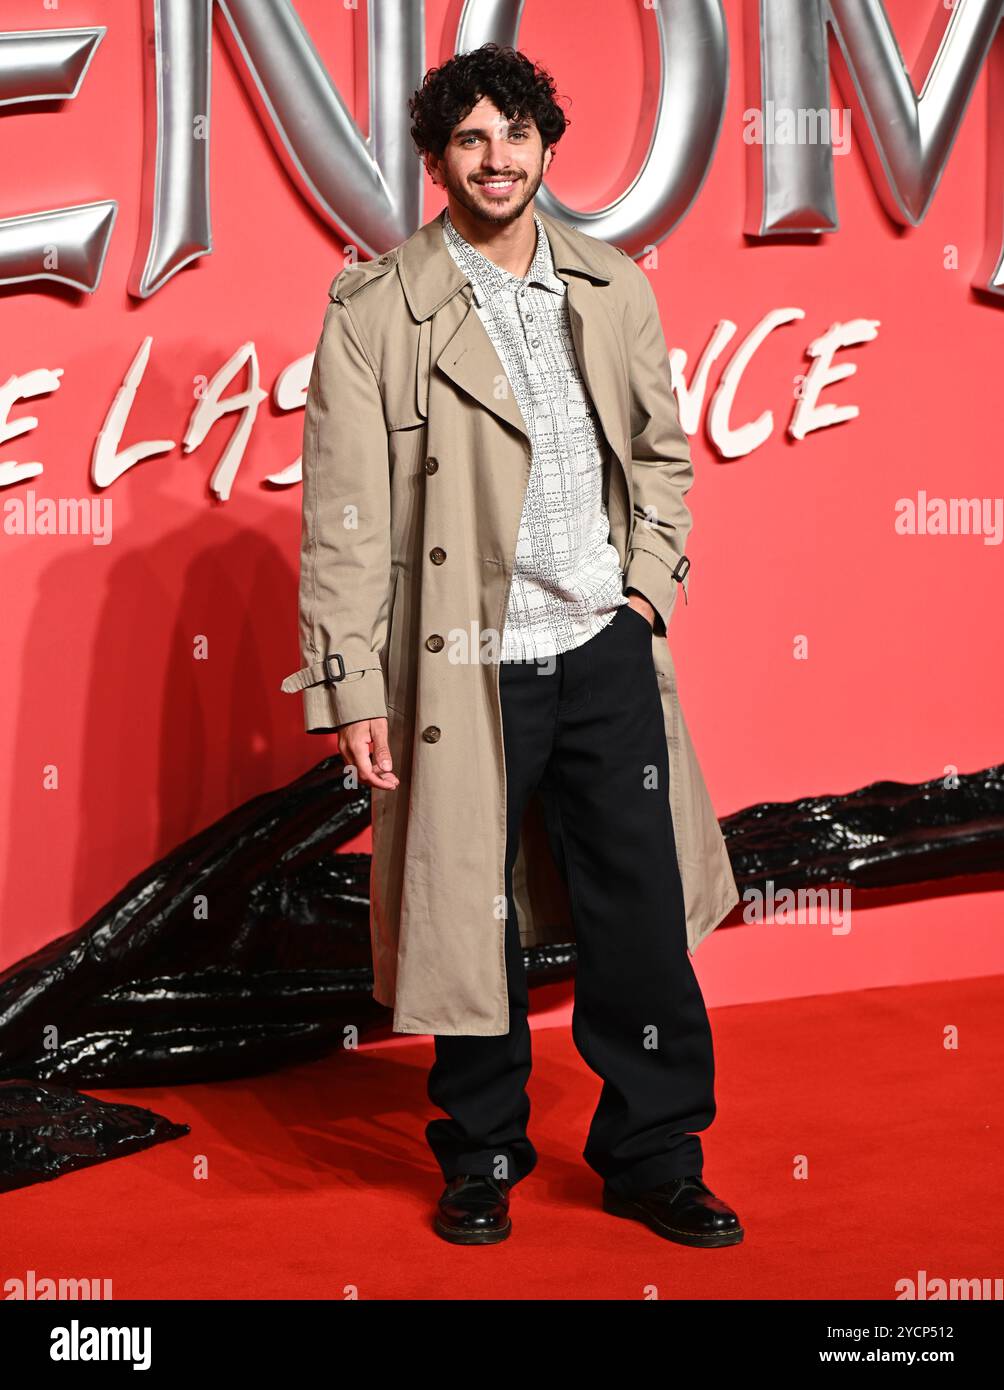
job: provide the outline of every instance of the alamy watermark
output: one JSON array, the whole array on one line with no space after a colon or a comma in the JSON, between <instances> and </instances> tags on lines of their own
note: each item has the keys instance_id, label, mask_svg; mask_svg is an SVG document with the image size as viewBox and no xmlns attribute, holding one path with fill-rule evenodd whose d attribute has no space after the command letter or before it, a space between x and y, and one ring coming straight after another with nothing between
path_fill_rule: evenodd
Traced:
<instances>
[{"instance_id":1,"label":"alamy watermark","mask_svg":"<svg viewBox=\"0 0 1004 1390\"><path fill-rule=\"evenodd\" d=\"M851 149L851 110L847 108L789 108L768 100L764 107L748 107L743 114L743 141L749 145L818 145L830 147L835 155L846 155Z\"/></svg>"},{"instance_id":2,"label":"alamy watermark","mask_svg":"<svg viewBox=\"0 0 1004 1390\"><path fill-rule=\"evenodd\" d=\"M763 888L751 887L744 890L742 897L746 905L743 910L743 921L747 923L767 923L781 925L829 925L832 935L845 935L851 930L851 889L834 887L789 889L785 888L775 891L774 881L768 879Z\"/></svg>"},{"instance_id":3,"label":"alamy watermark","mask_svg":"<svg viewBox=\"0 0 1004 1390\"><path fill-rule=\"evenodd\" d=\"M3 533L8 536L31 535L90 535L94 545L108 545L112 538L112 497L40 497L30 487L23 495L6 498L3 503Z\"/></svg>"}]
</instances>

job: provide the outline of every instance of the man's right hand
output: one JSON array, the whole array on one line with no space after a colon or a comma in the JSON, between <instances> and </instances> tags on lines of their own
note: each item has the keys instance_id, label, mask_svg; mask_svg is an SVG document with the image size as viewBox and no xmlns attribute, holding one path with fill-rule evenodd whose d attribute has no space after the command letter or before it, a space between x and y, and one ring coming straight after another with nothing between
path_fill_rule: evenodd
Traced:
<instances>
[{"instance_id":1,"label":"man's right hand","mask_svg":"<svg viewBox=\"0 0 1004 1390\"><path fill-rule=\"evenodd\" d=\"M397 788L399 780L392 770L392 761L388 741L388 720L384 718L373 718L348 724L337 730L339 749L345 763L356 767L360 783L374 788L392 790Z\"/></svg>"}]
</instances>

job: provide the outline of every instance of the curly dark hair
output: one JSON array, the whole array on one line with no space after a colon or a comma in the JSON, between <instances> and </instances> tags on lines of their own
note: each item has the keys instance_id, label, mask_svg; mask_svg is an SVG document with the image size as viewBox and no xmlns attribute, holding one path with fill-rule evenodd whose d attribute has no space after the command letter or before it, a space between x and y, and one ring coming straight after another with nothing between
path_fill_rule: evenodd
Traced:
<instances>
[{"instance_id":1,"label":"curly dark hair","mask_svg":"<svg viewBox=\"0 0 1004 1390\"><path fill-rule=\"evenodd\" d=\"M409 100L409 111L413 119L411 134L419 153L442 158L452 131L483 97L487 97L508 120L532 117L540 133L544 149L556 144L570 122L556 102L554 81L549 73L514 48L489 42L474 50L455 55L440 67L428 70L421 86Z\"/></svg>"}]
</instances>

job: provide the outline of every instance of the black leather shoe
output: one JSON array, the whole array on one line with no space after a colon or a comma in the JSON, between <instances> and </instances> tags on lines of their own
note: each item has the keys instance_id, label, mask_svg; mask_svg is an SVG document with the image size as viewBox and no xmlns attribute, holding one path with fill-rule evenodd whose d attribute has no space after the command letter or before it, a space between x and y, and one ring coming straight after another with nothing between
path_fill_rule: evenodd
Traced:
<instances>
[{"instance_id":1,"label":"black leather shoe","mask_svg":"<svg viewBox=\"0 0 1004 1390\"><path fill-rule=\"evenodd\" d=\"M506 1239L511 1234L511 1219L508 1214L510 1182L485 1175L458 1175L450 1180L439 1200L434 1221L435 1231L447 1241L460 1244L492 1244Z\"/></svg>"},{"instance_id":2,"label":"black leather shoe","mask_svg":"<svg viewBox=\"0 0 1004 1390\"><path fill-rule=\"evenodd\" d=\"M681 1244L700 1247L716 1247L737 1244L743 1240L744 1233L736 1213L710 1190L700 1177L688 1176L671 1180L638 1194L622 1195L613 1191L604 1183L602 1208L609 1213L641 1221L662 1237Z\"/></svg>"}]
</instances>

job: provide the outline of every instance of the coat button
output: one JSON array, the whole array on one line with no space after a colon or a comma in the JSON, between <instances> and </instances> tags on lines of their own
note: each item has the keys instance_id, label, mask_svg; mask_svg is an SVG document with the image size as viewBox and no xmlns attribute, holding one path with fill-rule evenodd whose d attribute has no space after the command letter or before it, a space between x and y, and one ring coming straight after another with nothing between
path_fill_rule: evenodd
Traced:
<instances>
[{"instance_id":1,"label":"coat button","mask_svg":"<svg viewBox=\"0 0 1004 1390\"><path fill-rule=\"evenodd\" d=\"M429 726L424 729L422 734L423 740L429 743L434 743L440 740L441 732L440 728L436 726Z\"/></svg>"},{"instance_id":2,"label":"coat button","mask_svg":"<svg viewBox=\"0 0 1004 1390\"><path fill-rule=\"evenodd\" d=\"M425 461L425 470L427 474L433 474L438 470L439 464L438 459L431 457Z\"/></svg>"},{"instance_id":3,"label":"coat button","mask_svg":"<svg viewBox=\"0 0 1004 1390\"><path fill-rule=\"evenodd\" d=\"M439 634L433 634L427 638L425 644L428 650L432 652L437 652L443 649L446 640Z\"/></svg>"},{"instance_id":4,"label":"coat button","mask_svg":"<svg viewBox=\"0 0 1004 1390\"><path fill-rule=\"evenodd\" d=\"M446 551L440 547L434 547L429 553L429 557L433 563L438 565L443 563L446 558Z\"/></svg>"}]
</instances>

